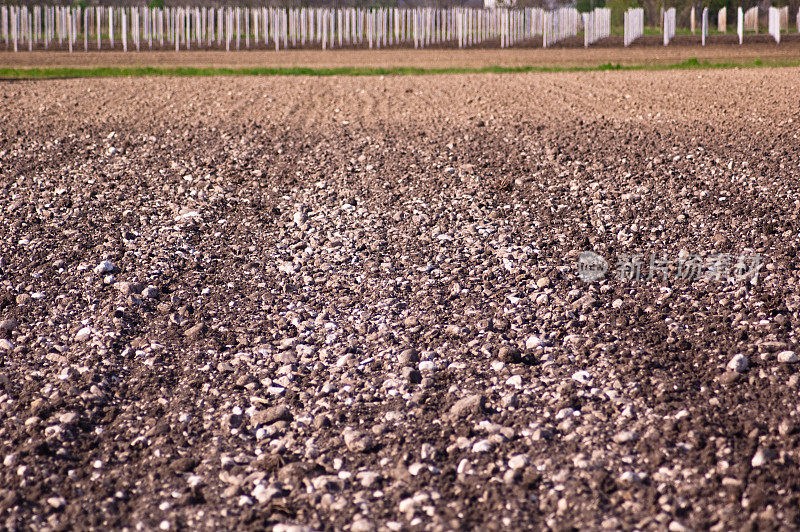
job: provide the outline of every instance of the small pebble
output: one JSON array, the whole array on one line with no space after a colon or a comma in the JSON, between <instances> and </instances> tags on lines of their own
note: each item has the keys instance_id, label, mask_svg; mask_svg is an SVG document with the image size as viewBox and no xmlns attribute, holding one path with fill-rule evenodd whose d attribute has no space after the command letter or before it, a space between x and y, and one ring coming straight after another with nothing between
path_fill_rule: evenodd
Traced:
<instances>
[{"instance_id":1,"label":"small pebble","mask_svg":"<svg viewBox=\"0 0 800 532\"><path fill-rule=\"evenodd\" d=\"M526 349L534 349L539 346L542 345L542 341L539 337L535 335L530 335L526 340L525 345Z\"/></svg>"},{"instance_id":2,"label":"small pebble","mask_svg":"<svg viewBox=\"0 0 800 532\"><path fill-rule=\"evenodd\" d=\"M637 440L637 432L629 430L625 430L618 433L614 436L614 442L621 444L628 443Z\"/></svg>"},{"instance_id":3,"label":"small pebble","mask_svg":"<svg viewBox=\"0 0 800 532\"><path fill-rule=\"evenodd\" d=\"M774 450L762 447L758 449L754 455L751 460L751 466L754 468L758 468L763 466L773 459L776 454Z\"/></svg>"},{"instance_id":4,"label":"small pebble","mask_svg":"<svg viewBox=\"0 0 800 532\"><path fill-rule=\"evenodd\" d=\"M83 342L91 337L92 331L90 327L82 327L76 334L74 339L78 342Z\"/></svg>"},{"instance_id":5,"label":"small pebble","mask_svg":"<svg viewBox=\"0 0 800 532\"><path fill-rule=\"evenodd\" d=\"M374 441L369 433L351 430L345 430L343 434L344 443L350 452L366 452L375 447Z\"/></svg>"},{"instance_id":6,"label":"small pebble","mask_svg":"<svg viewBox=\"0 0 800 532\"><path fill-rule=\"evenodd\" d=\"M523 468L527 466L529 462L527 456L523 455L515 455L509 459L508 465L511 469L518 470Z\"/></svg>"},{"instance_id":7,"label":"small pebble","mask_svg":"<svg viewBox=\"0 0 800 532\"><path fill-rule=\"evenodd\" d=\"M477 453L482 453L491 451L493 447L492 443L488 440L480 440L472 446L472 452Z\"/></svg>"},{"instance_id":8,"label":"small pebble","mask_svg":"<svg viewBox=\"0 0 800 532\"><path fill-rule=\"evenodd\" d=\"M351 532L372 532L376 530L375 524L371 521L365 518L361 518L353 522L350 528Z\"/></svg>"},{"instance_id":9,"label":"small pebble","mask_svg":"<svg viewBox=\"0 0 800 532\"><path fill-rule=\"evenodd\" d=\"M51 497L47 499L47 503L52 507L56 509L62 509L66 505L66 501L63 497L59 497Z\"/></svg>"},{"instance_id":10,"label":"small pebble","mask_svg":"<svg viewBox=\"0 0 800 532\"><path fill-rule=\"evenodd\" d=\"M149 299L156 299L159 294L159 290L157 287L150 285L145 288L141 293L142 297Z\"/></svg>"},{"instance_id":11,"label":"small pebble","mask_svg":"<svg viewBox=\"0 0 800 532\"><path fill-rule=\"evenodd\" d=\"M435 363L432 361L426 360L428 361L423 361L419 363L418 368L420 372L430 372L434 371L435 367Z\"/></svg>"},{"instance_id":12,"label":"small pebble","mask_svg":"<svg viewBox=\"0 0 800 532\"><path fill-rule=\"evenodd\" d=\"M731 359L727 365L727 368L732 371L739 373L743 373L748 367L748 360L746 356L742 354L737 354Z\"/></svg>"},{"instance_id":13,"label":"small pebble","mask_svg":"<svg viewBox=\"0 0 800 532\"><path fill-rule=\"evenodd\" d=\"M107 260L103 260L94 268L94 272L98 274L105 274L109 273L114 272L116 268L113 262Z\"/></svg>"},{"instance_id":14,"label":"small pebble","mask_svg":"<svg viewBox=\"0 0 800 532\"><path fill-rule=\"evenodd\" d=\"M58 419L61 424L69 425L74 423L78 420L78 415L74 412L67 412L59 415Z\"/></svg>"},{"instance_id":15,"label":"small pebble","mask_svg":"<svg viewBox=\"0 0 800 532\"><path fill-rule=\"evenodd\" d=\"M406 349L399 354L398 360L400 364L405 365L414 364L418 363L420 359L418 353L416 349L410 348L411 349Z\"/></svg>"},{"instance_id":16,"label":"small pebble","mask_svg":"<svg viewBox=\"0 0 800 532\"><path fill-rule=\"evenodd\" d=\"M0 322L0 331L13 332L19 325L16 319L10 318L12 319L5 319Z\"/></svg>"}]
</instances>

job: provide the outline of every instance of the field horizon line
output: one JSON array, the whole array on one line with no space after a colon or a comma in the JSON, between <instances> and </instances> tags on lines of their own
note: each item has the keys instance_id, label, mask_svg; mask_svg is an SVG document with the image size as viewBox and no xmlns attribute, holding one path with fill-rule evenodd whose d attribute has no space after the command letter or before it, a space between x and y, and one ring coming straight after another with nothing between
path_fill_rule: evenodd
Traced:
<instances>
[{"instance_id":1,"label":"field horizon line","mask_svg":"<svg viewBox=\"0 0 800 532\"><path fill-rule=\"evenodd\" d=\"M122 67L91 67L87 68L67 67L0 67L0 80L72 79L79 78L93 78L167 76L178 77L251 76L304 76L317 77L340 76L389 76L467 74L498 74L623 71L652 71L706 69L726 69L772 67L800 67L800 60L786 61L765 61L758 59L752 61L728 62L699 61L696 57L676 63L649 63L625 65L612 63L588 66L514 66L454 67L433 68L419 67L245 67L241 68L219 67L158 67L144 66Z\"/></svg>"}]
</instances>

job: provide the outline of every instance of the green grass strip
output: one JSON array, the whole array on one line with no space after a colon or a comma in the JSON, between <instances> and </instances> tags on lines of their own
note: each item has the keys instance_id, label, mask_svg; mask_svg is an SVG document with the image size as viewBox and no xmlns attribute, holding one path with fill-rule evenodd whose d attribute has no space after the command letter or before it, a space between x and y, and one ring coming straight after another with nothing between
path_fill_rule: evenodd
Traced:
<instances>
[{"instance_id":1,"label":"green grass strip","mask_svg":"<svg viewBox=\"0 0 800 532\"><path fill-rule=\"evenodd\" d=\"M0 79L57 79L162 76L191 77L226 76L380 76L493 73L498 74L540 72L544 73L563 72L590 72L616 70L621 71L645 70L650 71L698 69L716 69L800 66L800 60L771 62L759 60L739 62L706 62L691 58L679 63L667 64L650 63L646 64L624 65L609 63L593 66L531 66L509 67L503 66L439 68L399 67L382 68L378 67L337 67L333 68L285 67L222 68L214 67L122 67L64 68L0 68Z\"/></svg>"}]
</instances>

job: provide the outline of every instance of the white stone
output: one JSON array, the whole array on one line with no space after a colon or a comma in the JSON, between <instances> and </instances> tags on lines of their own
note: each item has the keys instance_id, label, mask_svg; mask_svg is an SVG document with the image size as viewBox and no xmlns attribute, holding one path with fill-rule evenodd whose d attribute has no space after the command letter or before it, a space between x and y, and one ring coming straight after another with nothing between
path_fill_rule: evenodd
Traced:
<instances>
[{"instance_id":1,"label":"white stone","mask_svg":"<svg viewBox=\"0 0 800 532\"><path fill-rule=\"evenodd\" d=\"M296 266L291 262L283 262L278 266L278 270L289 275L293 275L297 270Z\"/></svg>"},{"instance_id":2,"label":"white stone","mask_svg":"<svg viewBox=\"0 0 800 532\"><path fill-rule=\"evenodd\" d=\"M516 375L511 377L506 381L506 385L518 387L522 385L522 378L520 375Z\"/></svg>"},{"instance_id":3,"label":"white stone","mask_svg":"<svg viewBox=\"0 0 800 532\"><path fill-rule=\"evenodd\" d=\"M744 372L748 366L748 361L747 357L742 354L737 354L731 359L727 365L727 369L740 373Z\"/></svg>"},{"instance_id":4,"label":"white stone","mask_svg":"<svg viewBox=\"0 0 800 532\"><path fill-rule=\"evenodd\" d=\"M614 436L614 442L621 444L631 442L637 440L637 432L629 430L625 430L620 432Z\"/></svg>"},{"instance_id":5,"label":"white stone","mask_svg":"<svg viewBox=\"0 0 800 532\"><path fill-rule=\"evenodd\" d=\"M104 260L97 265L94 269L94 272L98 274L104 274L113 272L116 268L114 264L110 261Z\"/></svg>"},{"instance_id":6,"label":"white stone","mask_svg":"<svg viewBox=\"0 0 800 532\"><path fill-rule=\"evenodd\" d=\"M419 462L414 462L416 463L411 464L408 468L409 473L413 476L417 476L425 467L425 465Z\"/></svg>"},{"instance_id":7,"label":"white stone","mask_svg":"<svg viewBox=\"0 0 800 532\"><path fill-rule=\"evenodd\" d=\"M668 527L669 532L689 532L691 529L688 528L684 525L678 521L671 521Z\"/></svg>"},{"instance_id":8,"label":"white stone","mask_svg":"<svg viewBox=\"0 0 800 532\"><path fill-rule=\"evenodd\" d=\"M367 519L362 518L357 520L353 522L350 528L351 532L371 532L375 530L375 526L372 522Z\"/></svg>"},{"instance_id":9,"label":"white stone","mask_svg":"<svg viewBox=\"0 0 800 532\"><path fill-rule=\"evenodd\" d=\"M420 372L429 372L434 371L435 367L435 363L432 361L427 360L429 361L422 361L418 364L418 368Z\"/></svg>"},{"instance_id":10,"label":"white stone","mask_svg":"<svg viewBox=\"0 0 800 532\"><path fill-rule=\"evenodd\" d=\"M534 349L542 344L541 340L538 336L534 335L532 335L526 339L525 345L527 349Z\"/></svg>"},{"instance_id":11,"label":"white stone","mask_svg":"<svg viewBox=\"0 0 800 532\"><path fill-rule=\"evenodd\" d=\"M515 455L509 459L508 464L511 469L516 470L521 469L528 465L529 461L526 455Z\"/></svg>"},{"instance_id":12,"label":"white stone","mask_svg":"<svg viewBox=\"0 0 800 532\"><path fill-rule=\"evenodd\" d=\"M592 380L592 375L588 372L583 370L577 372L572 375L572 379L580 383L585 385L590 384Z\"/></svg>"},{"instance_id":13,"label":"white stone","mask_svg":"<svg viewBox=\"0 0 800 532\"><path fill-rule=\"evenodd\" d=\"M640 477L634 472L630 471L625 471L619 476L619 481L624 484L631 484L639 481Z\"/></svg>"},{"instance_id":14,"label":"white stone","mask_svg":"<svg viewBox=\"0 0 800 532\"><path fill-rule=\"evenodd\" d=\"M408 513L409 511L413 511L415 502L412 497L401 500L398 506L398 510L402 513Z\"/></svg>"},{"instance_id":15,"label":"white stone","mask_svg":"<svg viewBox=\"0 0 800 532\"><path fill-rule=\"evenodd\" d=\"M477 453L488 452L492 450L492 443L488 440L480 440L472 446L472 452Z\"/></svg>"},{"instance_id":16,"label":"white stone","mask_svg":"<svg viewBox=\"0 0 800 532\"><path fill-rule=\"evenodd\" d=\"M798 363L798 355L794 352L789 350L778 353L777 357L777 361L781 363L788 364Z\"/></svg>"},{"instance_id":17,"label":"white stone","mask_svg":"<svg viewBox=\"0 0 800 532\"><path fill-rule=\"evenodd\" d=\"M59 415L58 419L60 423L65 424L72 424L77 420L78 416L75 412L67 412Z\"/></svg>"},{"instance_id":18,"label":"white stone","mask_svg":"<svg viewBox=\"0 0 800 532\"><path fill-rule=\"evenodd\" d=\"M762 467L764 465L768 462L768 458L766 454L763 449L759 448L751 460L751 466L754 468Z\"/></svg>"},{"instance_id":19,"label":"white stone","mask_svg":"<svg viewBox=\"0 0 800 532\"><path fill-rule=\"evenodd\" d=\"M47 499L47 503L52 507L57 509L65 507L66 501L63 497L51 497Z\"/></svg>"},{"instance_id":20,"label":"white stone","mask_svg":"<svg viewBox=\"0 0 800 532\"><path fill-rule=\"evenodd\" d=\"M83 327L76 333L75 340L79 342L83 342L87 340L91 336L92 332L91 327Z\"/></svg>"},{"instance_id":21,"label":"white stone","mask_svg":"<svg viewBox=\"0 0 800 532\"><path fill-rule=\"evenodd\" d=\"M369 488L375 485L381 478L380 474L372 471L366 471L357 473L356 478L360 480L361 485L366 488Z\"/></svg>"},{"instance_id":22,"label":"white stone","mask_svg":"<svg viewBox=\"0 0 800 532\"><path fill-rule=\"evenodd\" d=\"M556 413L555 420L560 421L569 417L573 416L575 414L575 410L571 408L567 407L560 410Z\"/></svg>"}]
</instances>

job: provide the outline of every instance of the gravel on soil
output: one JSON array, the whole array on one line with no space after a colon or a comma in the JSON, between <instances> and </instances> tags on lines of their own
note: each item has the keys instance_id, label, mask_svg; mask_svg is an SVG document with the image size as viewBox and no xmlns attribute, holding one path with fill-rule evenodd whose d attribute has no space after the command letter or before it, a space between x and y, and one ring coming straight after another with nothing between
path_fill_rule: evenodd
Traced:
<instances>
[{"instance_id":1,"label":"gravel on soil","mask_svg":"<svg viewBox=\"0 0 800 532\"><path fill-rule=\"evenodd\" d=\"M142 529L406 530L586 528L679 530L800 527L800 398L797 330L800 325L800 110L797 105L800 69L353 78L156 78L0 83L0 526L9 529ZM614 272L620 256L746 253L761 255L760 275L743 281L621 278ZM585 249L606 258L611 266L604 279L582 282L575 262Z\"/></svg>"}]
</instances>

